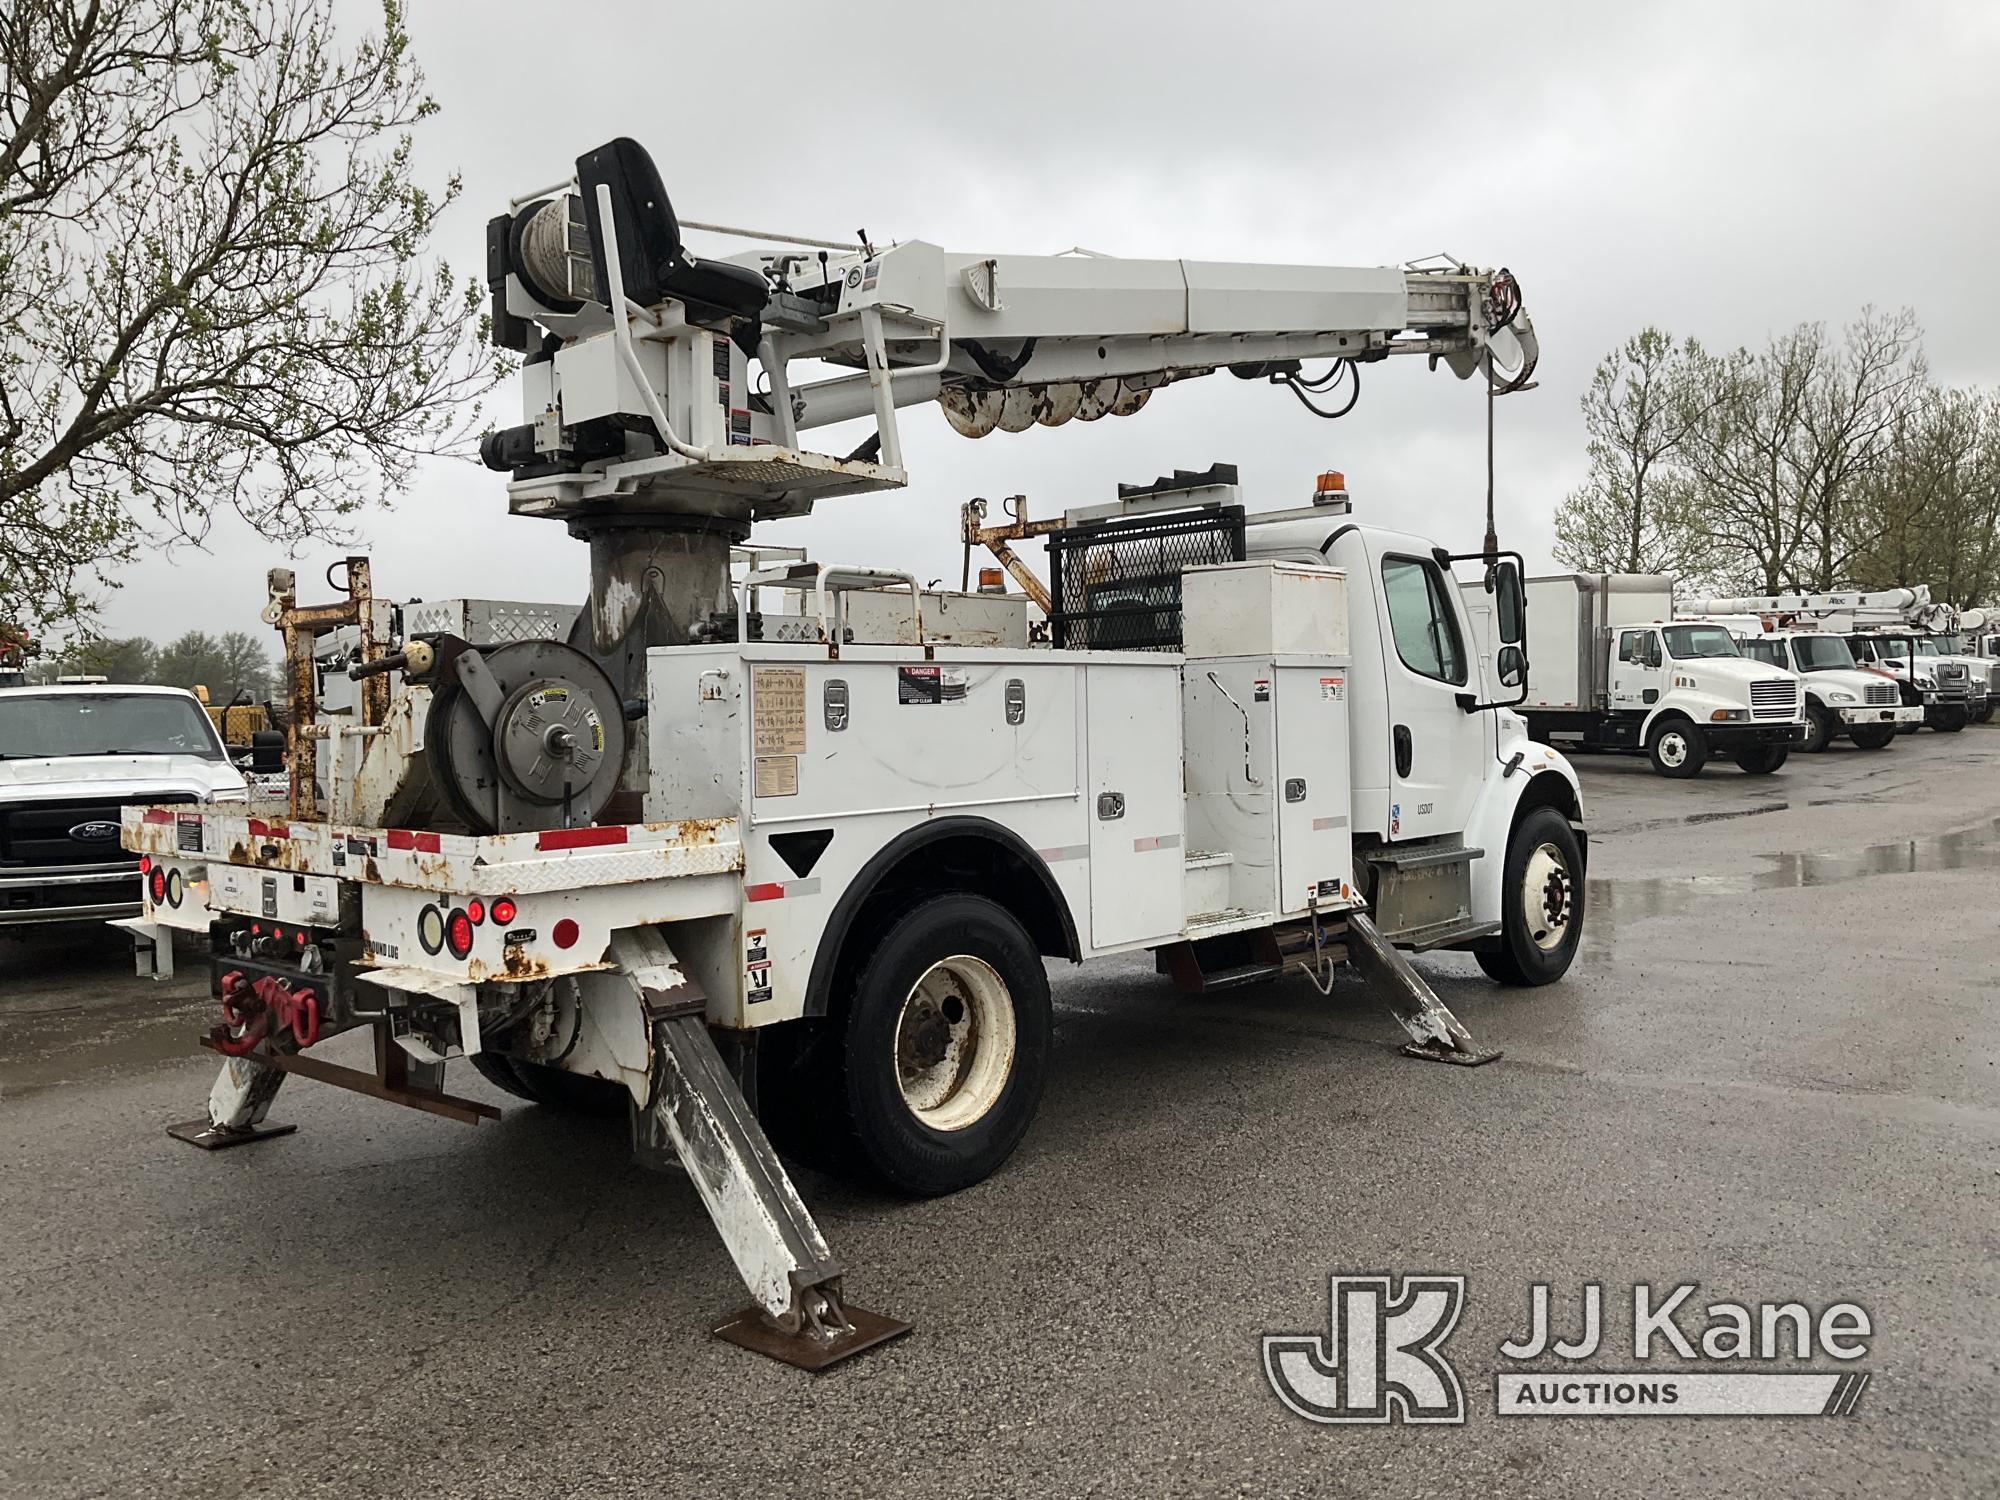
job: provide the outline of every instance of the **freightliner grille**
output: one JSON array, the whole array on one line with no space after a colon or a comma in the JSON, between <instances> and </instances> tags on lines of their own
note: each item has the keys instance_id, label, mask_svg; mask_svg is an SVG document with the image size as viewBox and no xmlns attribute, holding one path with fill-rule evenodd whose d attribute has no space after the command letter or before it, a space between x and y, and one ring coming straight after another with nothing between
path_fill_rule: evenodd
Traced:
<instances>
[{"instance_id":1,"label":"freightliner grille","mask_svg":"<svg viewBox=\"0 0 2000 1500\"><path fill-rule=\"evenodd\" d=\"M1868 684L1864 701L1871 706L1897 706L1900 701L1900 693L1895 685L1886 683Z\"/></svg>"},{"instance_id":2,"label":"freightliner grille","mask_svg":"<svg viewBox=\"0 0 2000 1500\"><path fill-rule=\"evenodd\" d=\"M1788 719L1795 716L1798 703L1798 685L1794 682L1768 680L1751 683L1750 696L1753 717L1763 719Z\"/></svg>"}]
</instances>

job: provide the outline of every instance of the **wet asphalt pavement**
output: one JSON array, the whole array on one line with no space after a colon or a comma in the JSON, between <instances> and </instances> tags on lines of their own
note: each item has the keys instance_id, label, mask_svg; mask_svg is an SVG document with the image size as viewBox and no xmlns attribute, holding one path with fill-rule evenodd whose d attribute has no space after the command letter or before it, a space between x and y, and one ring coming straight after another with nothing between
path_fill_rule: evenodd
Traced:
<instances>
[{"instance_id":1,"label":"wet asphalt pavement","mask_svg":"<svg viewBox=\"0 0 2000 1500\"><path fill-rule=\"evenodd\" d=\"M6 1497L1182 1494L1995 1495L2000 1473L2000 725L1867 754L1842 746L1759 780L1714 768L1691 785L1655 779L1638 759L1582 760L1593 841L1588 942L1570 978L1543 991L1501 992L1455 955L1418 960L1458 1016L1505 1060L1473 1071L1400 1059L1394 1025L1347 980L1328 1001L1301 982L1180 1000L1142 959L1058 973L1058 1060L1038 1123L1006 1170L951 1200L905 1203L800 1174L859 1303L914 1320L914 1335L816 1378L764 1361L705 1334L743 1299L688 1184L629 1166L621 1124L556 1117L493 1094L468 1071L448 1086L508 1105L502 1121L470 1129L294 1079L274 1108L298 1135L212 1156L169 1141L162 1127L198 1114L214 1067L189 1041L209 1020L203 979L141 985L108 935L0 944L0 1487ZM1860 1302L1873 1316L1867 1395L1851 1417L1786 1419L1496 1418L1497 1345L1523 1324L1530 1281L1553 1282L1561 1309L1592 1279L1606 1285L1605 1369L1631 1369L1630 1285L1701 1283L1693 1300ZM1316 1427L1282 1410L1260 1370L1259 1334L1325 1329L1329 1271L1466 1274L1468 1306L1447 1347L1468 1391L1464 1427Z\"/></svg>"}]
</instances>

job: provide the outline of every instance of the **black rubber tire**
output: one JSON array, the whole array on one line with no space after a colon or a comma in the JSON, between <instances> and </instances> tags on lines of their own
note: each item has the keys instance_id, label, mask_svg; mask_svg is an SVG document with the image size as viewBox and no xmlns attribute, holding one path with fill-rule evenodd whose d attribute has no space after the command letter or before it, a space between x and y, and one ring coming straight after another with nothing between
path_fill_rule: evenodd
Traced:
<instances>
[{"instance_id":1,"label":"black rubber tire","mask_svg":"<svg viewBox=\"0 0 2000 1500\"><path fill-rule=\"evenodd\" d=\"M991 1176L1016 1148L1033 1119L1048 1072L1053 1030L1048 981L1042 956L1020 923L998 903L978 895L951 892L912 907L893 923L857 974L845 1007L840 1054L840 1098L859 1162L885 1185L911 1195L934 1196L960 1190ZM941 1132L922 1123L905 1103L896 1072L896 1030L904 1002L914 985L935 962L958 954L979 958L992 967L1006 987L1015 1023L1015 1051L1007 1080L986 1114L961 1129Z\"/></svg>"},{"instance_id":2,"label":"black rubber tire","mask_svg":"<svg viewBox=\"0 0 2000 1500\"><path fill-rule=\"evenodd\" d=\"M1747 774L1759 776L1772 774L1786 763L1791 747L1782 745L1749 747L1736 753L1734 760L1738 767Z\"/></svg>"},{"instance_id":3,"label":"black rubber tire","mask_svg":"<svg viewBox=\"0 0 2000 1500\"><path fill-rule=\"evenodd\" d=\"M1675 779L1687 779L1698 775L1708 759L1709 749L1706 737L1700 729L1689 720L1677 717L1656 721L1648 733L1645 746L1649 761L1657 774ZM1686 746L1686 757L1677 765L1670 765L1661 758L1661 744L1673 735L1679 735Z\"/></svg>"},{"instance_id":4,"label":"black rubber tire","mask_svg":"<svg viewBox=\"0 0 2000 1500\"><path fill-rule=\"evenodd\" d=\"M608 1117L626 1112L631 1101L629 1092L615 1083L496 1053L481 1052L469 1058L475 1069L488 1082L510 1094L561 1113Z\"/></svg>"},{"instance_id":5,"label":"black rubber tire","mask_svg":"<svg viewBox=\"0 0 2000 1500\"><path fill-rule=\"evenodd\" d=\"M1474 953L1484 973L1503 985L1522 987L1546 985L1562 978L1573 962L1582 936L1585 908L1585 887L1581 849L1567 818L1553 807L1535 807L1518 819L1510 835L1503 867L1501 900L1502 932L1495 946ZM1523 885L1531 856L1544 843L1554 847L1566 873L1569 921L1563 940L1553 949L1543 949L1533 935L1539 915L1527 912Z\"/></svg>"},{"instance_id":6,"label":"black rubber tire","mask_svg":"<svg viewBox=\"0 0 2000 1500\"><path fill-rule=\"evenodd\" d=\"M1878 750L1889 747L1898 737L1900 726L1890 724L1856 729L1850 732L1850 739L1857 748L1865 750Z\"/></svg>"},{"instance_id":7,"label":"black rubber tire","mask_svg":"<svg viewBox=\"0 0 2000 1500\"><path fill-rule=\"evenodd\" d=\"M1818 753L1827 750L1840 731L1838 718L1828 709L1820 704L1809 700L1805 708L1806 735L1796 748L1809 753Z\"/></svg>"},{"instance_id":8,"label":"black rubber tire","mask_svg":"<svg viewBox=\"0 0 2000 1500\"><path fill-rule=\"evenodd\" d=\"M1982 725L1991 722L1999 705L1989 700L1986 705L1976 712L1971 722Z\"/></svg>"},{"instance_id":9,"label":"black rubber tire","mask_svg":"<svg viewBox=\"0 0 2000 1500\"><path fill-rule=\"evenodd\" d=\"M501 1054L483 1051L469 1058L475 1071L489 1084L515 1097L534 1102L536 1097L513 1069L512 1060Z\"/></svg>"},{"instance_id":10,"label":"black rubber tire","mask_svg":"<svg viewBox=\"0 0 2000 1500\"><path fill-rule=\"evenodd\" d=\"M1965 729L1969 721L1969 709L1956 704L1935 709L1935 718L1930 721L1932 729L1940 733L1955 734Z\"/></svg>"}]
</instances>

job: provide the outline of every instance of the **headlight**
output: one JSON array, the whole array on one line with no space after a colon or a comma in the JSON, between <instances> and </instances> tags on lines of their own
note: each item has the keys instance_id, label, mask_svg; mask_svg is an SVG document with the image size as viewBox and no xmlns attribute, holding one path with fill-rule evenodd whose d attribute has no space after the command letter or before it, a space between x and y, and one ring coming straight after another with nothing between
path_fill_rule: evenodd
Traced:
<instances>
[{"instance_id":1,"label":"headlight","mask_svg":"<svg viewBox=\"0 0 2000 1500\"><path fill-rule=\"evenodd\" d=\"M1828 693L1827 702L1835 704L1851 704L1860 701L1855 695L1848 692L1835 690Z\"/></svg>"},{"instance_id":2,"label":"headlight","mask_svg":"<svg viewBox=\"0 0 2000 1500\"><path fill-rule=\"evenodd\" d=\"M1751 716L1749 709L1716 709L1711 714L1711 722L1726 722L1747 721Z\"/></svg>"}]
</instances>

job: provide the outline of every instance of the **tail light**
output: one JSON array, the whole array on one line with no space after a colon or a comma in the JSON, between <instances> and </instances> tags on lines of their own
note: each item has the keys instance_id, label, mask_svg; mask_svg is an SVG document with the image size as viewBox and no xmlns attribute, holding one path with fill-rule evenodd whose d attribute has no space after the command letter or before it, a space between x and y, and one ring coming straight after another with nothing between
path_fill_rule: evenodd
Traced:
<instances>
[{"instance_id":1,"label":"tail light","mask_svg":"<svg viewBox=\"0 0 2000 1500\"><path fill-rule=\"evenodd\" d=\"M486 915L486 907L484 902L477 898L469 900L465 909L469 920L475 925L484 922Z\"/></svg>"},{"instance_id":2,"label":"tail light","mask_svg":"<svg viewBox=\"0 0 2000 1500\"><path fill-rule=\"evenodd\" d=\"M492 919L495 923L503 926L513 924L517 915L517 907L514 899L503 897L493 901L490 911Z\"/></svg>"},{"instance_id":3,"label":"tail light","mask_svg":"<svg viewBox=\"0 0 2000 1500\"><path fill-rule=\"evenodd\" d=\"M466 909L460 908L452 911L445 921L446 948L455 959L463 960L468 957L474 944L475 930L473 920Z\"/></svg>"},{"instance_id":4,"label":"tail light","mask_svg":"<svg viewBox=\"0 0 2000 1500\"><path fill-rule=\"evenodd\" d=\"M148 878L148 888L152 902L157 905L165 901L167 884L166 873L164 869L155 866L150 872Z\"/></svg>"}]
</instances>

